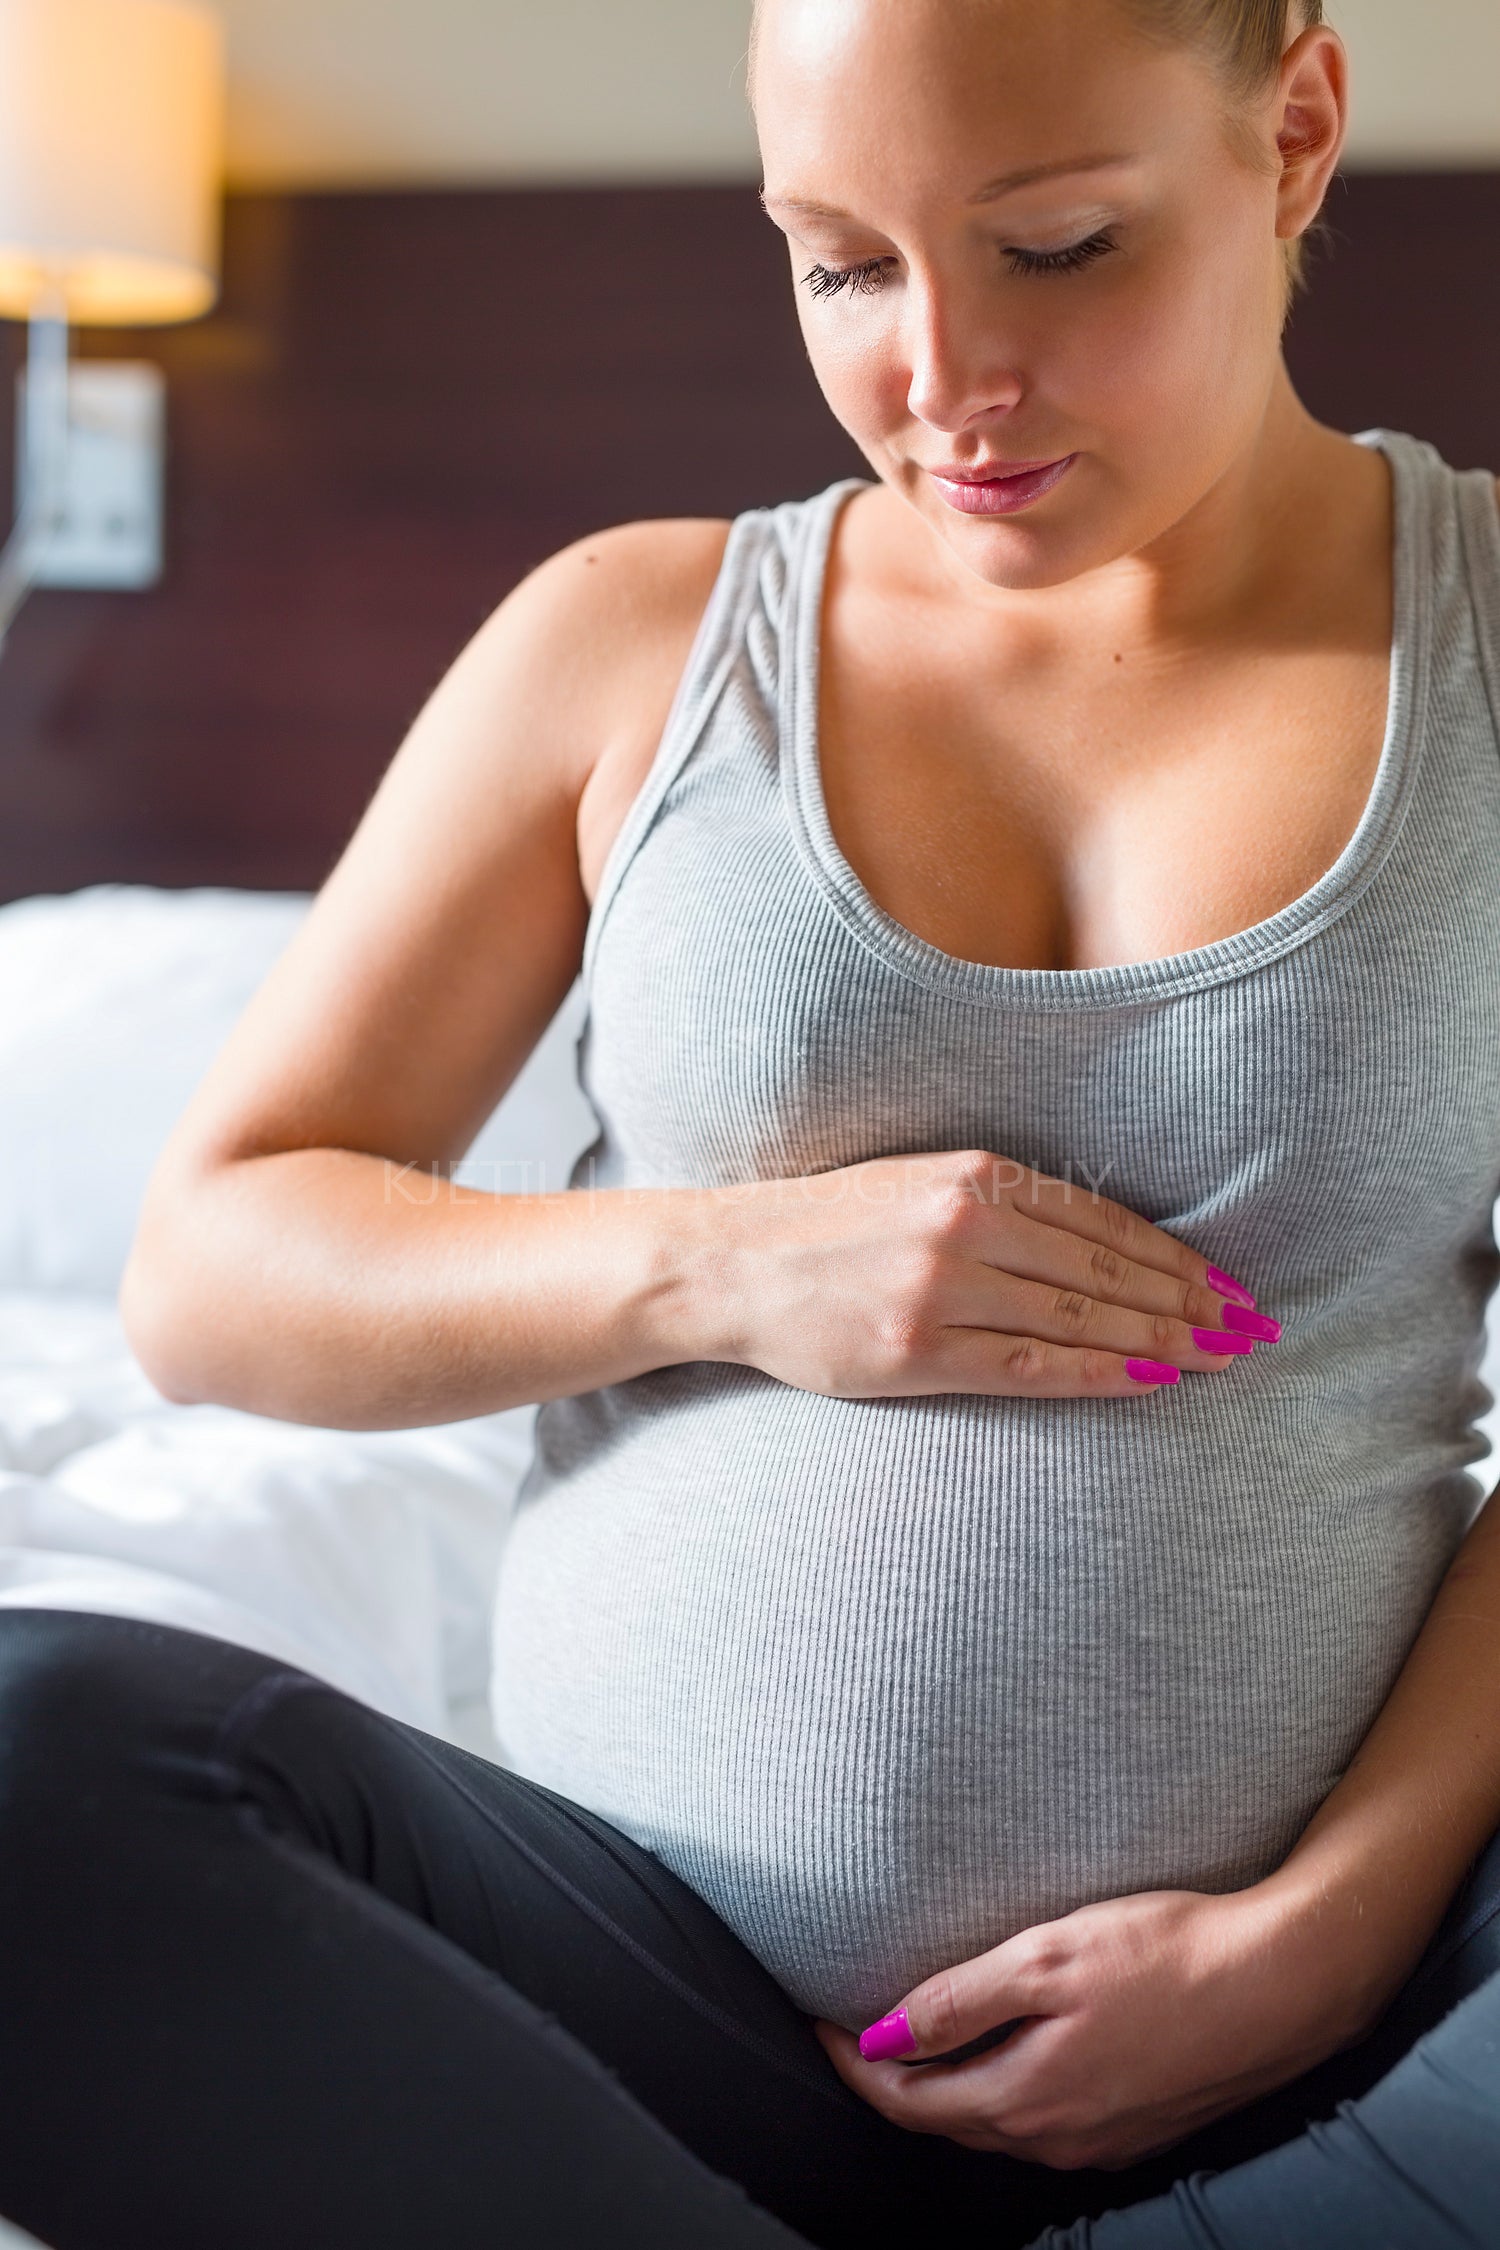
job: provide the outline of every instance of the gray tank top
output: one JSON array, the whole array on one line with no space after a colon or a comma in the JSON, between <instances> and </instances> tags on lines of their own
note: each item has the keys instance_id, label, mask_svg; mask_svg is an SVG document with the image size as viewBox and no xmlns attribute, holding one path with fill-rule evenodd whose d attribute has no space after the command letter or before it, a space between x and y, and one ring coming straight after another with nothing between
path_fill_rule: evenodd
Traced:
<instances>
[{"instance_id":1,"label":"gray tank top","mask_svg":"<svg viewBox=\"0 0 1500 2250\"><path fill-rule=\"evenodd\" d=\"M827 1399L738 1366L692 1362L547 1405L503 1561L496 1616L495 1724L513 1763L643 1842L711 1903L803 2007L856 2027L931 1973L1088 1901L1150 1888L1233 1889L1270 1871L1339 1777L1389 1689L1478 1502L1483 1308L1500 1269L1491 1223L1500 1169L1500 539L1493 479L1449 470L1427 444L1375 430L1395 478L1395 623L1388 724L1371 797L1343 854L1304 896L1238 935L1159 960L1070 971L983 966L944 954L880 910L837 849L820 790L816 721L821 576L837 509L859 483L738 519L652 770L609 855L587 933L580 1078L600 1125L571 1185L719 1185L821 1172L880 1155L980 1146L1111 1193L1245 1279L1284 1338L1221 1374L1128 1400Z\"/></svg>"}]
</instances>

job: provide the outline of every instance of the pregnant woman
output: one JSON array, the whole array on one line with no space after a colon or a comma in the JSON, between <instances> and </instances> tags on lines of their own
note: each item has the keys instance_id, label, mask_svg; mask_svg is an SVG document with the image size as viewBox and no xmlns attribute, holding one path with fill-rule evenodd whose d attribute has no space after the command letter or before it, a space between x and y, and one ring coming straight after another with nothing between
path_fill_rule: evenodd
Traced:
<instances>
[{"instance_id":1,"label":"pregnant woman","mask_svg":"<svg viewBox=\"0 0 1500 2250\"><path fill-rule=\"evenodd\" d=\"M0 2207L64 2250L545 2246L1021 2245L1055 2222L1102 2249L1500 2242L1493 2121L1500 1798L1500 1523L1471 1478L1500 1138L1500 524L1494 483L1405 436L1321 428L1289 387L1280 330L1345 129L1344 50L1302 0L764 0L752 64L769 217L784 233L812 365L873 475L737 521L633 524L556 556L502 605L418 719L310 914L188 1110L156 1174L122 1297L132 1343L164 1392L319 1424L390 1428L545 1402L498 1595L496 1700L508 1771L369 1712L299 1672L189 1633L39 1611L2 1617ZM500 1200L444 1182L581 970L590 1008L578 1060L601 1130L566 1191Z\"/></svg>"}]
</instances>

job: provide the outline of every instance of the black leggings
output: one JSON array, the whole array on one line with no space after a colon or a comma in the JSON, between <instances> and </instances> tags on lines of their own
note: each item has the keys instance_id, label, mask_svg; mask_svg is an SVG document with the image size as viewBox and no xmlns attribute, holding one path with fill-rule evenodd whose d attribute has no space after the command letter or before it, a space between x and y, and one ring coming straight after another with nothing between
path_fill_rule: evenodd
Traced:
<instances>
[{"instance_id":1,"label":"black leggings","mask_svg":"<svg viewBox=\"0 0 1500 2250\"><path fill-rule=\"evenodd\" d=\"M0 2211L58 2250L764 2250L960 2243L1015 2250L1055 2222L1078 2250L1331 2250L1500 2244L1500 1853L1491 1847L1416 1978L1372 2041L1152 2163L1122 2174L1058 2173L899 2131L842 2088L800 2013L701 1900L606 1822L486 1761L378 1715L298 1671L214 1639L125 1620L41 1611L0 1611ZM1330 2125L1302 2128L1374 2086Z\"/></svg>"}]
</instances>

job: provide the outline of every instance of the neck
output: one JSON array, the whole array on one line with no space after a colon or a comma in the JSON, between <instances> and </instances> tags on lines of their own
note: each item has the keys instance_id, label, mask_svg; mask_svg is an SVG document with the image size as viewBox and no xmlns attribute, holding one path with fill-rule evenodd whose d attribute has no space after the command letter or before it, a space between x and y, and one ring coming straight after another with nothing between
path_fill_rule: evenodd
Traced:
<instances>
[{"instance_id":1,"label":"neck","mask_svg":"<svg viewBox=\"0 0 1500 2250\"><path fill-rule=\"evenodd\" d=\"M1095 572L1080 590L1101 625L1108 619L1122 641L1166 650L1241 635L1269 602L1280 608L1304 571L1321 567L1310 528L1328 524L1339 512L1326 504L1349 479L1372 467L1381 476L1381 464L1353 456L1349 442L1316 422L1297 398L1280 360L1262 413L1247 442L1216 481L1186 513L1146 547Z\"/></svg>"}]
</instances>

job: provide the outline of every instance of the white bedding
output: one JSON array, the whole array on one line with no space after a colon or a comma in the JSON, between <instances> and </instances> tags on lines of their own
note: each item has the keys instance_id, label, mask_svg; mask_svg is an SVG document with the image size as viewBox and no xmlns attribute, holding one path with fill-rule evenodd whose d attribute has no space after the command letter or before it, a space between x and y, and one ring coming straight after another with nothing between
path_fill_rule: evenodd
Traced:
<instances>
[{"instance_id":1,"label":"white bedding","mask_svg":"<svg viewBox=\"0 0 1500 2250\"><path fill-rule=\"evenodd\" d=\"M487 1716L491 1605L498 1551L530 1446L534 1408L407 1432L348 1433L164 1401L134 1362L116 1312L115 1293L153 1157L202 1072L308 908L306 895L102 885L0 907L0 1605L99 1609L209 1632L296 1663L399 1718L497 1755ZM572 1073L580 1010L573 997L475 1144L458 1176L509 1190L560 1186L594 1126Z\"/></svg>"},{"instance_id":2,"label":"white bedding","mask_svg":"<svg viewBox=\"0 0 1500 2250\"><path fill-rule=\"evenodd\" d=\"M218 1635L296 1663L394 1716L493 1753L486 1722L491 1588L509 1507L530 1452L531 1409L421 1430L365 1433L313 1429L210 1406L184 1407L163 1402L132 1359L112 1300L83 1294L0 1292L0 1604L109 1610Z\"/></svg>"}]
</instances>

